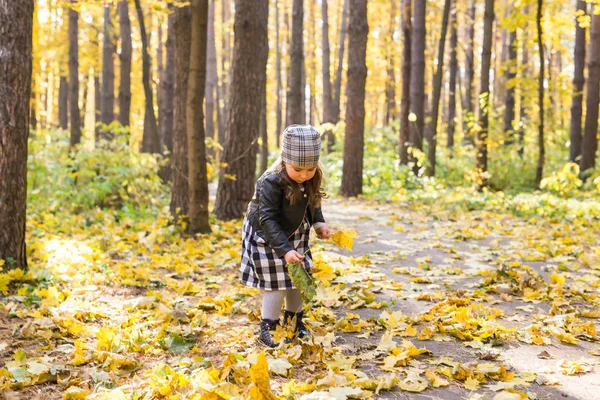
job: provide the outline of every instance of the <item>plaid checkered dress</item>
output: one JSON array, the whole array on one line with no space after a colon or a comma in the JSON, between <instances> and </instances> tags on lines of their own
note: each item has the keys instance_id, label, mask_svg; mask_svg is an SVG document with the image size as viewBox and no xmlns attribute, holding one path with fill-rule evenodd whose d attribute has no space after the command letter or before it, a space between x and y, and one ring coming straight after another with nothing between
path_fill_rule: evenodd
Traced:
<instances>
[{"instance_id":1,"label":"plaid checkered dress","mask_svg":"<svg viewBox=\"0 0 600 400\"><path fill-rule=\"evenodd\" d=\"M264 238L260 237L252 227L246 218L243 223L242 244L241 280L245 285L270 291L277 290L293 289L295 288L288 273L285 259L278 257L266 242ZM309 249L309 240L310 224L305 216L301 226L290 236L289 241L298 253L302 254ZM305 254L304 265L307 270L312 269L313 263L310 250Z\"/></svg>"}]
</instances>

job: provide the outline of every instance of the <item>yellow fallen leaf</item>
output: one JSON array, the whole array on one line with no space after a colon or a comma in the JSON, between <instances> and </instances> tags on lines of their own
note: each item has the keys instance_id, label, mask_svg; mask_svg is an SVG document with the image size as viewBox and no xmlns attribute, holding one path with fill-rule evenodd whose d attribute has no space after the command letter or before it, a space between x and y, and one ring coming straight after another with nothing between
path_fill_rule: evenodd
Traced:
<instances>
[{"instance_id":1,"label":"yellow fallen leaf","mask_svg":"<svg viewBox=\"0 0 600 400\"><path fill-rule=\"evenodd\" d=\"M253 399L257 399L276 400L277 398L272 392L270 386L270 382L268 364L264 352L258 354L256 363L251 366L249 372L251 379L254 384L250 391L250 397Z\"/></svg>"},{"instance_id":2,"label":"yellow fallen leaf","mask_svg":"<svg viewBox=\"0 0 600 400\"><path fill-rule=\"evenodd\" d=\"M433 387L435 388L448 386L449 384L450 383L446 380L438 376L435 372L431 370L426 370L425 375L430 381Z\"/></svg>"},{"instance_id":3,"label":"yellow fallen leaf","mask_svg":"<svg viewBox=\"0 0 600 400\"><path fill-rule=\"evenodd\" d=\"M78 388L78 387L73 386L68 388L66 392L64 394L62 400L85 400L87 395L89 394L89 391L82 388Z\"/></svg>"},{"instance_id":4,"label":"yellow fallen leaf","mask_svg":"<svg viewBox=\"0 0 600 400\"><path fill-rule=\"evenodd\" d=\"M402 390L410 392L414 392L416 393L421 392L428 388L429 384L428 384L427 380L420 378L422 379L416 379L409 381L399 381L398 383L398 387Z\"/></svg>"},{"instance_id":5,"label":"yellow fallen leaf","mask_svg":"<svg viewBox=\"0 0 600 400\"><path fill-rule=\"evenodd\" d=\"M508 389L499 393L494 396L493 400L528 400L528 396L522 391L512 389Z\"/></svg>"},{"instance_id":6,"label":"yellow fallen leaf","mask_svg":"<svg viewBox=\"0 0 600 400\"><path fill-rule=\"evenodd\" d=\"M465 385L464 385L466 389L471 390L473 391L478 389L479 387L480 382L476 379L470 377L465 380Z\"/></svg>"}]
</instances>

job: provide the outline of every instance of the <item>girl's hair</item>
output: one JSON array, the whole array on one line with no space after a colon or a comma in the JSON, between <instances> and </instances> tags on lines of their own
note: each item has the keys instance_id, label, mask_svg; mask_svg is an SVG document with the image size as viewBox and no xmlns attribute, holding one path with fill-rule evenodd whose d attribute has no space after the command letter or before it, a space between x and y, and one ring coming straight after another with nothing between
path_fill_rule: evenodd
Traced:
<instances>
[{"instance_id":1,"label":"girl's hair","mask_svg":"<svg viewBox=\"0 0 600 400\"><path fill-rule=\"evenodd\" d=\"M315 175L310 180L306 181L305 192L302 192L299 185L292 180L287 173L284 162L280 160L280 162L275 166L274 171L280 174L284 180L288 183L288 189L285 197L293 204L297 201L301 200L304 194L308 194L308 202L313 207L321 207L321 200L328 197L323 188L325 182L325 178L323 170L320 164L316 166Z\"/></svg>"}]
</instances>

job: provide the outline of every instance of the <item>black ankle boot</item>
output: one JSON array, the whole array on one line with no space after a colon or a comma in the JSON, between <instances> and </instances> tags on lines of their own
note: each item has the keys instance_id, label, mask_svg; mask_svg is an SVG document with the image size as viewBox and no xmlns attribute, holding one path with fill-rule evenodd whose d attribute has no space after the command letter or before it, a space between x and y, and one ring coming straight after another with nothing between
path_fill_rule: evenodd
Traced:
<instances>
[{"instance_id":1,"label":"black ankle boot","mask_svg":"<svg viewBox=\"0 0 600 400\"><path fill-rule=\"evenodd\" d=\"M290 311L284 310L284 325L292 322L295 317L296 319L296 324L294 330L298 335L299 338L304 339L308 339L310 336L308 330L303 321L303 315L304 315L303 311L296 313Z\"/></svg>"},{"instance_id":2,"label":"black ankle boot","mask_svg":"<svg viewBox=\"0 0 600 400\"><path fill-rule=\"evenodd\" d=\"M277 347L280 344L273 340L272 334L271 332L275 331L279 324L279 320L262 319L260 326L260 332L259 343L267 346L273 348Z\"/></svg>"}]
</instances>

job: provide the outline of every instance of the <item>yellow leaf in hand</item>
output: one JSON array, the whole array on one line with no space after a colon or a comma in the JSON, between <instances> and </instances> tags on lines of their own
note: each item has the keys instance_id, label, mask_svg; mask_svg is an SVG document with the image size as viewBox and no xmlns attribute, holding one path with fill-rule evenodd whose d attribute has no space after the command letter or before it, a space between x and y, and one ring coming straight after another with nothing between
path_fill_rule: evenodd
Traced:
<instances>
[{"instance_id":1,"label":"yellow leaf in hand","mask_svg":"<svg viewBox=\"0 0 600 400\"><path fill-rule=\"evenodd\" d=\"M350 231L339 231L332 234L331 237L333 241L337 246L341 248L345 248L349 250L352 250L354 239L359 237L355 230Z\"/></svg>"}]
</instances>

